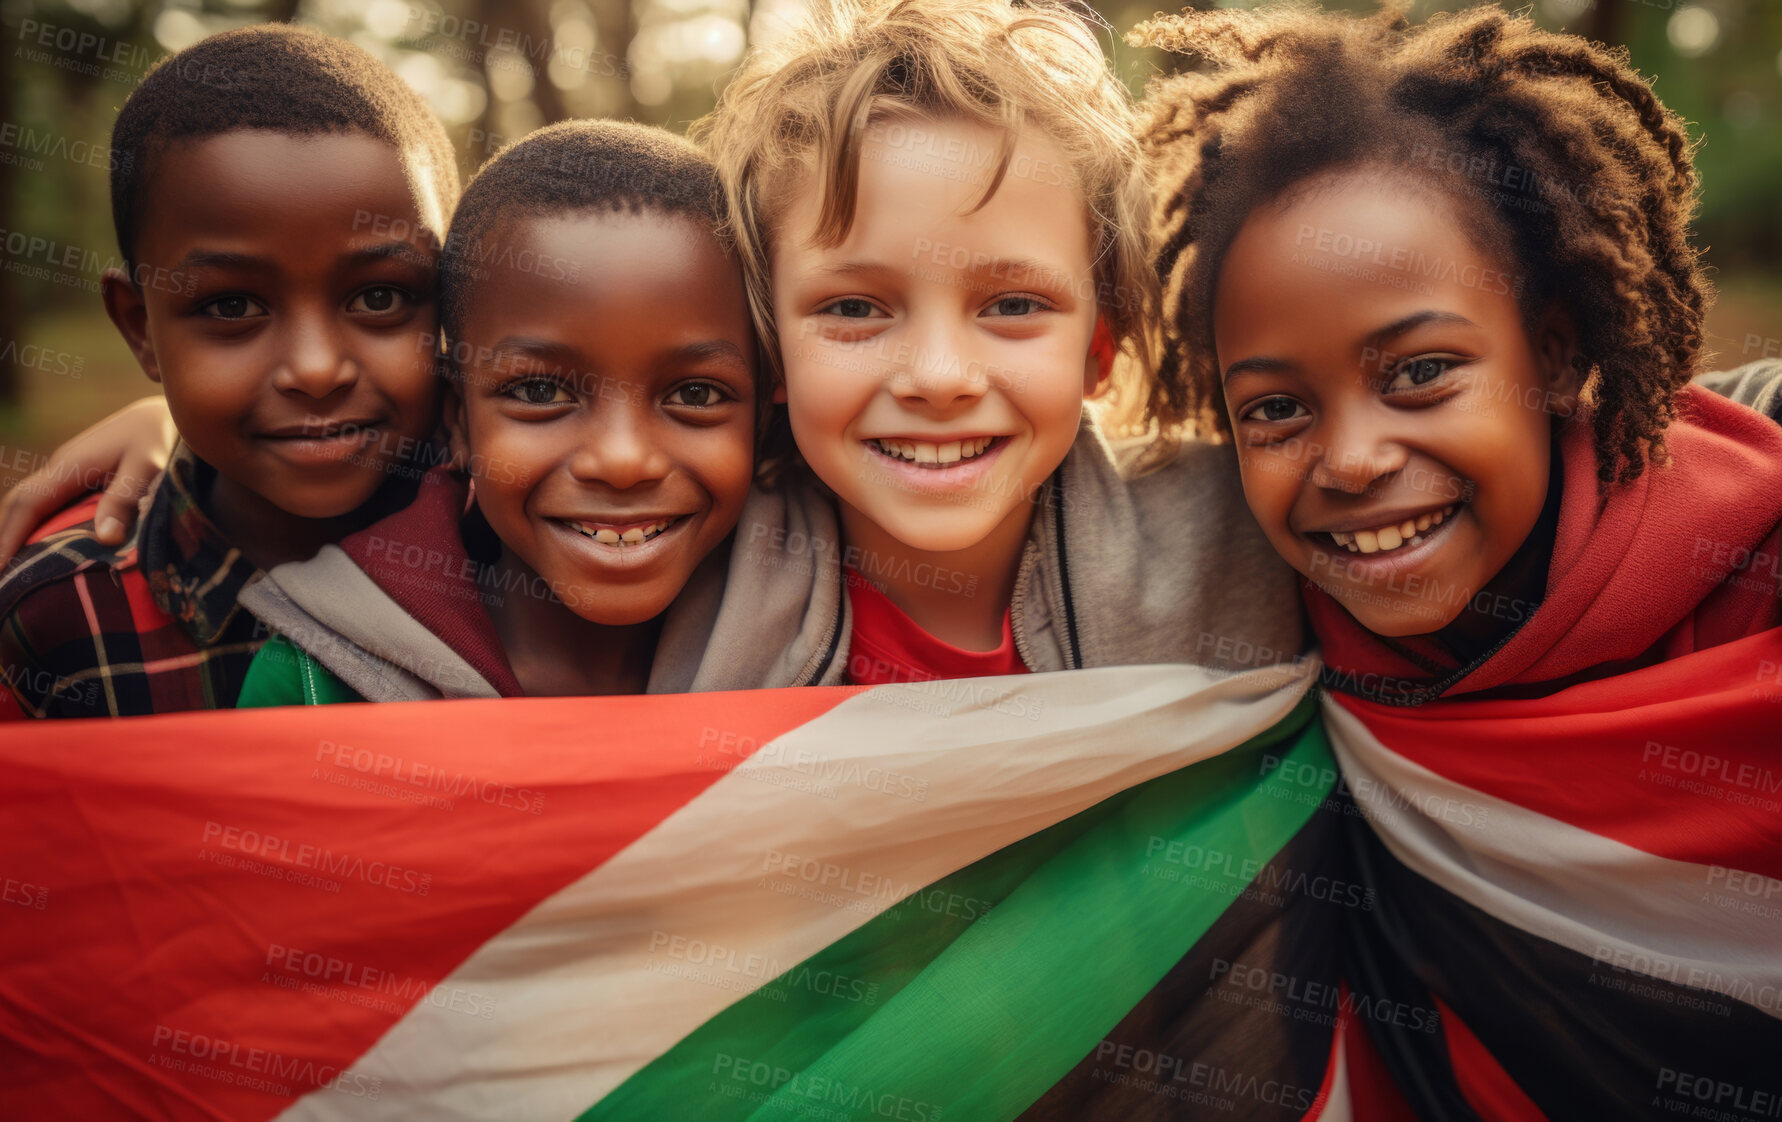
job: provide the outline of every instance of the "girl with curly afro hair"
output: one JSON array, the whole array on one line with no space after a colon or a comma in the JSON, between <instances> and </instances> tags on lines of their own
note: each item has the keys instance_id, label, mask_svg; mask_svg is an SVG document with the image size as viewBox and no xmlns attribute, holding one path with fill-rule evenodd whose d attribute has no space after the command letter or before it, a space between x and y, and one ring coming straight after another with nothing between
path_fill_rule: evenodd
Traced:
<instances>
[{"instance_id":1,"label":"girl with curly afro hair","mask_svg":"<svg viewBox=\"0 0 1782 1122\"><path fill-rule=\"evenodd\" d=\"M1233 441L1248 505L1277 551L1295 568L1323 655L1327 723L1353 799L1356 876L1379 906L1354 913L1351 999L1434 1012L1415 1026L1356 1016L1420 1118L1657 1118L1706 1088L1770 1088L1782 1023L1759 996L1782 976L1777 923L1730 921L1728 885L1778 883L1776 804L1730 804L1716 785L1680 783L1706 757L1732 768L1770 766L1782 664L1782 430L1761 414L1694 387L1710 290L1690 229L1698 188L1689 134L1620 53L1487 5L1412 26L1399 9L1357 18L1286 5L1155 17L1128 38L1195 57L1196 68L1153 83L1143 133L1159 197L1153 230L1164 289L1160 365L1147 402L1154 419Z\"/></svg>"}]
</instances>

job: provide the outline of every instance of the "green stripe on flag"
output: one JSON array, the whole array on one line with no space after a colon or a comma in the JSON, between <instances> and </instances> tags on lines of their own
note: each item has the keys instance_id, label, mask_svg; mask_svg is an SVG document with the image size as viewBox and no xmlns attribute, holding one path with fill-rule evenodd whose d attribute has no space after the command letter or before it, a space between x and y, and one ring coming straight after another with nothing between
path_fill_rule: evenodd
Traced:
<instances>
[{"instance_id":1,"label":"green stripe on flag","mask_svg":"<svg viewBox=\"0 0 1782 1122\"><path fill-rule=\"evenodd\" d=\"M707 1122L831 1119L1013 1119L1087 1055L1212 925L1261 868L1302 828L1334 782L1335 766L1309 694L1286 719L1264 734L1220 756L1139 785L935 882L724 1010L586 1111L581 1119ZM1262 773L1265 753L1316 769L1288 779L1278 767ZM1327 778L1311 788L1293 780L1314 773Z\"/></svg>"}]
</instances>

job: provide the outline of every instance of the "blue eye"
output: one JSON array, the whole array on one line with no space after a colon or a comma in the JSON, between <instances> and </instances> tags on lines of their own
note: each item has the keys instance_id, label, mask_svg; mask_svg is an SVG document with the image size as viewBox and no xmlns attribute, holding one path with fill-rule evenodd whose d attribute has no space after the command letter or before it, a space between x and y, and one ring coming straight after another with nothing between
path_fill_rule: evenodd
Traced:
<instances>
[{"instance_id":1,"label":"blue eye","mask_svg":"<svg viewBox=\"0 0 1782 1122\"><path fill-rule=\"evenodd\" d=\"M846 318L869 318L876 310L871 302L861 298L845 298L832 303L820 310L825 313L837 315Z\"/></svg>"},{"instance_id":2,"label":"blue eye","mask_svg":"<svg viewBox=\"0 0 1782 1122\"><path fill-rule=\"evenodd\" d=\"M1036 297L1020 295L1001 296L981 314L1001 316L1026 316L1045 309L1046 305Z\"/></svg>"}]
</instances>

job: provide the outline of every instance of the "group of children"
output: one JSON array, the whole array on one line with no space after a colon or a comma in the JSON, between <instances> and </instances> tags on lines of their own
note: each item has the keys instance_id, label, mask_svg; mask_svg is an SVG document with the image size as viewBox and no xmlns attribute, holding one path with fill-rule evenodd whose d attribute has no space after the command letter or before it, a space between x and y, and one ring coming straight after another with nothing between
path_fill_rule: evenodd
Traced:
<instances>
[{"instance_id":1,"label":"group of children","mask_svg":"<svg viewBox=\"0 0 1782 1122\"><path fill-rule=\"evenodd\" d=\"M1170 661L1233 669L1290 660L1317 642L1327 690L1395 707L1550 694L1768 632L1781 625L1782 427L1694 386L1709 288L1688 230L1696 189L1686 132L1619 56L1488 7L1419 27L1284 8L1157 17L1133 37L1207 62L1131 100L1069 4L830 0L798 32L751 56L689 142L659 129L589 120L548 126L498 153L461 192L445 130L403 81L356 46L275 24L215 35L175 57L238 75L226 100L163 65L130 94L114 130L113 212L127 271L106 276L105 308L165 400L181 442L124 545L101 543L88 502L56 517L0 578L0 710L13 717L131 715L238 705L689 691L970 677ZM1139 421L1112 440L1093 401L1112 395ZM1744 399L1772 401L1774 377L1745 376ZM1395 1067L1430 1112L1445 1094Z\"/></svg>"}]
</instances>

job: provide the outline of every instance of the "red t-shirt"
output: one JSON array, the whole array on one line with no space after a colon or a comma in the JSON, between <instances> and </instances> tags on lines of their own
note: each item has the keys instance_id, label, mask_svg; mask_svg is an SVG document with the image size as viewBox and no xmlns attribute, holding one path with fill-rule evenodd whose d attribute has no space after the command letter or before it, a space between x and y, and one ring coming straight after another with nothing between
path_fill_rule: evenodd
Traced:
<instances>
[{"instance_id":1,"label":"red t-shirt","mask_svg":"<svg viewBox=\"0 0 1782 1122\"><path fill-rule=\"evenodd\" d=\"M1010 615L1005 611L1000 645L991 651L973 651L959 648L930 635L857 572L849 568L844 575L854 621L846 670L848 683L863 685L1028 673L1014 645Z\"/></svg>"}]
</instances>

